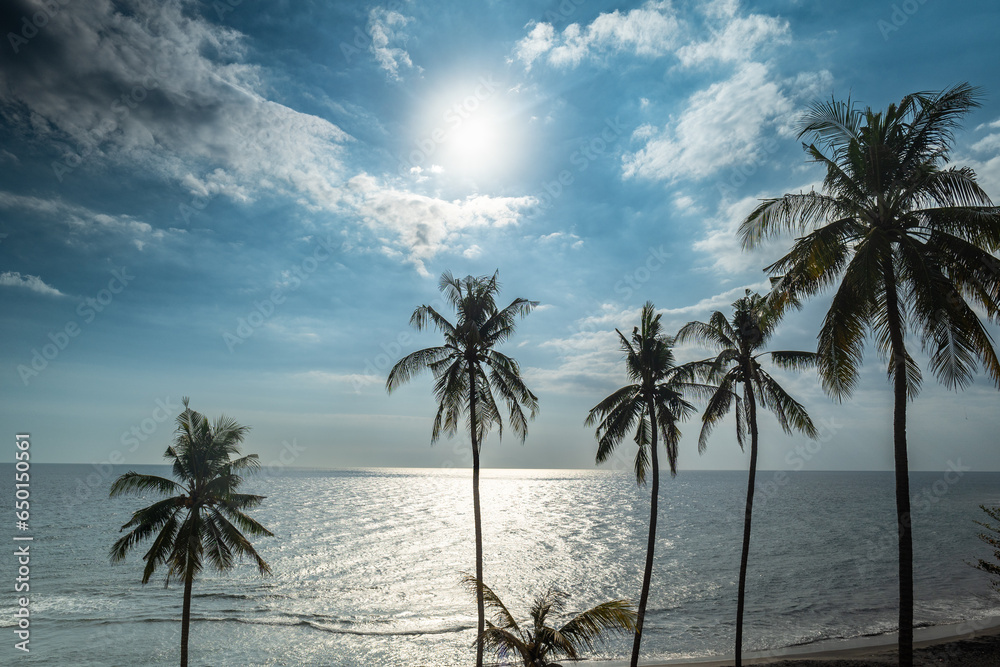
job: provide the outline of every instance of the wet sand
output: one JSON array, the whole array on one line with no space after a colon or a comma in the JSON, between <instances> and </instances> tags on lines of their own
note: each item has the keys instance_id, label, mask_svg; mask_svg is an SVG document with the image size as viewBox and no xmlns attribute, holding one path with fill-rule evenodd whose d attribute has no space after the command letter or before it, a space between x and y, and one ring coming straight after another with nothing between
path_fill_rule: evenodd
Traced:
<instances>
[{"instance_id":1,"label":"wet sand","mask_svg":"<svg viewBox=\"0 0 1000 667\"><path fill-rule=\"evenodd\" d=\"M914 663L917 667L942 666L965 667L1000 667L1000 617L958 624L920 628L915 631L915 656ZM811 645L766 652L744 652L743 665L781 667L883 667L896 664L895 634L835 642L824 642ZM680 660L657 663L639 662L644 667L731 667L734 663L733 658L725 659L702 659Z\"/></svg>"}]
</instances>

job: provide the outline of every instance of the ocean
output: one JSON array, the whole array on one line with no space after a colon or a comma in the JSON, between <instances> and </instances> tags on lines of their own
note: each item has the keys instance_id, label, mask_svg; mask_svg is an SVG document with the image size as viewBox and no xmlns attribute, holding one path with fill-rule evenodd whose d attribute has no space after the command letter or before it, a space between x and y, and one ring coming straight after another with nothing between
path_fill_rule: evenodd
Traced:
<instances>
[{"instance_id":1,"label":"ocean","mask_svg":"<svg viewBox=\"0 0 1000 667\"><path fill-rule=\"evenodd\" d=\"M222 576L208 570L194 583L191 662L200 665L453 666L474 662L475 599L460 583L462 572L475 572L470 469L269 470L249 480L245 489L268 497L253 514L276 535L254 542L274 574L262 579L248 562ZM15 650L16 569L13 519L4 520L0 535L9 547L0 562L3 582L0 659L4 664L87 665L174 665L178 661L182 584L164 588L161 574L143 587L141 550L123 564L111 565L106 554L132 512L155 498L106 498L113 473L91 465L33 465L31 499L30 546L30 654ZM881 634L895 630L896 586L893 474L886 472L794 472L784 476L761 470L754 516L745 623L746 650L765 650ZM571 594L567 611L578 611L617 596L638 599L646 540L650 492L625 471L483 470L481 479L486 582L521 619L531 599L552 584ZM663 474L655 565L643 644L643 662L732 654L746 474L742 472L681 471L675 479ZM1000 505L1000 473L913 473L916 619L919 626L1000 617L1000 597L990 589L988 577L967 563L991 552L978 539L979 504ZM603 661L627 659L631 638L621 638L589 657ZM138 466L143 473L170 474L166 466ZM13 465L3 464L0 475L13 479Z\"/></svg>"}]
</instances>

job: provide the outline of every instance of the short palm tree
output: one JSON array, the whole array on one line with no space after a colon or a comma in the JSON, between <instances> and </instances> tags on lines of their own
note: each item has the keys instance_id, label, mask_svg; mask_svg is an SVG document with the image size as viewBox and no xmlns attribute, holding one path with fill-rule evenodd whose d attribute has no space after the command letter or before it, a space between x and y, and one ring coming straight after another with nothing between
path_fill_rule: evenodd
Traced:
<instances>
[{"instance_id":1,"label":"short palm tree","mask_svg":"<svg viewBox=\"0 0 1000 667\"><path fill-rule=\"evenodd\" d=\"M254 536L274 536L267 529L246 514L245 510L257 507L265 497L238 493L243 480L240 472L257 470L259 466L256 454L230 459L239 454L239 446L249 429L224 416L210 424L207 418L189 408L189 398L182 399L185 409L177 418L174 443L163 455L172 462L174 475L179 481L130 471L117 479L110 488L110 496L141 495L150 492L170 496L136 512L120 530L132 529L115 543L109 552L112 562L121 562L135 546L151 538L154 542L142 558L146 562L141 583L146 584L159 565L167 566L166 585L174 578L182 578L184 585L181 642L181 667L188 665L188 644L193 580L202 570L206 559L218 572L230 569L238 558L246 556L254 560L261 575L271 572L270 567L256 551L244 533Z\"/></svg>"},{"instance_id":2,"label":"short palm tree","mask_svg":"<svg viewBox=\"0 0 1000 667\"><path fill-rule=\"evenodd\" d=\"M998 523L992 524L982 520L974 522L990 532L981 532L977 535L981 541L993 548L993 562L980 558L975 563L970 563L974 567L985 572L993 577L990 582L992 588L996 593L1000 593L1000 507L988 507L980 504L980 508L990 519Z\"/></svg>"},{"instance_id":3,"label":"short palm tree","mask_svg":"<svg viewBox=\"0 0 1000 667\"><path fill-rule=\"evenodd\" d=\"M793 427L811 437L817 437L816 429L802 405L795 401L759 363L761 356L768 355L777 366L796 369L814 366L817 360L817 353L794 351L764 351L779 321L783 304L776 293L770 300L747 290L745 296L734 302L732 319L728 321L721 311L712 312L708 323L690 322L679 330L677 342L692 340L715 349L716 357L695 363L717 388L709 400L702 416L703 424L699 441L699 451L705 451L708 436L715 425L724 418L735 404L737 440L742 450L748 431L750 438L750 459L738 593L735 661L736 667L742 666L742 646L745 593L758 448L757 402L774 413L782 429L790 435Z\"/></svg>"},{"instance_id":4,"label":"short palm tree","mask_svg":"<svg viewBox=\"0 0 1000 667\"><path fill-rule=\"evenodd\" d=\"M964 83L939 93L912 93L883 111L858 108L849 101L815 104L804 118L800 134L815 139L804 150L827 169L822 192L798 193L763 201L740 225L743 247L752 248L766 237L791 230L800 234L790 252L767 269L783 277L783 287L795 294L811 295L840 282L818 337L819 369L825 388L839 400L849 396L856 385L868 334L887 364L894 391L893 440L899 549L899 664L912 665L913 606L911 521L906 438L906 403L917 395L922 376L904 341L908 331L918 333L933 373L949 388L961 388L973 380L980 361L989 375L1000 384L1000 361L974 306L980 306L990 321L1000 320L1000 274L994 254L1000 247L1000 208L994 207L969 167L947 166L953 134L963 116L978 105L978 90Z\"/></svg>"},{"instance_id":5,"label":"short palm tree","mask_svg":"<svg viewBox=\"0 0 1000 667\"><path fill-rule=\"evenodd\" d=\"M443 431L450 436L455 434L462 416L467 413L473 460L473 496L476 550L476 578L482 581L483 553L479 487L480 448L490 428L495 425L502 437L501 413L494 396L494 389L507 405L510 424L523 443L527 432L527 421L534 418L538 407L537 398L526 386L520 376L519 366L515 360L497 351L495 347L508 340L514 332L517 318L527 315L538 303L521 298L514 299L506 308L498 309L495 298L499 292L498 275L457 279L447 271L441 277L439 288L458 316L454 325L430 306L422 305L414 311L409 323L419 330L431 325L444 335L445 345L415 351L397 362L388 375L386 386L389 393L428 367L435 377L434 391L438 407L432 430L432 443L437 441ZM484 600L480 594L477 598L478 616L477 636L483 633L485 619ZM477 667L482 667L482 645L477 643ZM522 406L528 408L529 414L525 416Z\"/></svg>"},{"instance_id":6,"label":"short palm tree","mask_svg":"<svg viewBox=\"0 0 1000 667\"><path fill-rule=\"evenodd\" d=\"M503 662L514 655L522 660L524 667L561 667L552 660L563 654L569 660L579 660L581 650L592 650L596 645L606 641L606 633L629 633L635 630L636 613L630 600L620 599L605 602L578 614L557 628L549 616L563 612L568 594L551 587L543 594L536 597L529 611L530 625L519 625L499 597L486 584L479 584L476 578L466 575L462 581L478 596L482 596L494 614L494 621L489 621L485 630L479 636L476 642Z\"/></svg>"},{"instance_id":7,"label":"short palm tree","mask_svg":"<svg viewBox=\"0 0 1000 667\"><path fill-rule=\"evenodd\" d=\"M650 301L642 307L640 327L635 327L629 339L616 329L625 358L627 374L632 383L615 391L591 410L585 422L587 426L597 425L595 434L598 441L597 464L608 460L624 437L634 429L634 440L638 446L634 466L637 482L643 485L651 468L652 474L650 518L646 558L630 666L637 667L641 638L652 572L657 520L659 481L658 440L663 439L672 476L676 474L677 451L680 433L676 423L694 411L693 406L683 398L682 391L704 388L691 382L690 373L683 367L675 366L672 349L673 339L662 332L661 318Z\"/></svg>"}]
</instances>

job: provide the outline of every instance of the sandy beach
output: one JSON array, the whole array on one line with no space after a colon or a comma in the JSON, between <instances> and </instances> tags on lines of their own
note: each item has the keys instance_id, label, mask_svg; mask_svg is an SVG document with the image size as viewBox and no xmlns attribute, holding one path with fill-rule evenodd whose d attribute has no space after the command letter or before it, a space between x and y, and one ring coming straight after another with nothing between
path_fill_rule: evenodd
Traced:
<instances>
[{"instance_id":1,"label":"sandy beach","mask_svg":"<svg viewBox=\"0 0 1000 667\"><path fill-rule=\"evenodd\" d=\"M918 667L951 665L957 667L1000 667L1000 618L990 618L966 623L919 628L915 632L915 663ZM767 652L746 652L743 661L746 665L782 667L862 667L894 665L896 656L895 634L875 637L825 642ZM639 663L644 667L731 667L734 663L733 658L725 659L699 659L670 661L659 663ZM629 663L606 663L614 667Z\"/></svg>"}]
</instances>

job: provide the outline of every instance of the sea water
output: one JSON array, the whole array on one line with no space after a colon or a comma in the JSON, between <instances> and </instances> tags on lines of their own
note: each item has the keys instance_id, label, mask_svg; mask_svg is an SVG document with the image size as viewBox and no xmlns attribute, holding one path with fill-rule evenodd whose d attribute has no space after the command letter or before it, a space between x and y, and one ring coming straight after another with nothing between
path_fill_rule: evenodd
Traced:
<instances>
[{"instance_id":1,"label":"sea water","mask_svg":"<svg viewBox=\"0 0 1000 667\"><path fill-rule=\"evenodd\" d=\"M223 575L208 570L194 582L190 661L199 665L451 666L471 664L476 621L475 597L461 584L461 574L475 572L471 471L430 469L267 470L248 482L245 489L268 497L252 514L275 534L254 542L274 573L262 578L249 562ZM157 497L107 499L108 471L85 465L34 465L31 486L30 654L16 651L13 516L0 529L9 556L1 558L0 657L9 664L86 665L174 665L178 661L182 584L163 587L164 571L142 586L142 546L123 564L111 565L107 552L133 510L151 504ZM764 650L894 631L898 592L892 472L803 472L784 474L760 471L750 554L744 636L746 650ZM616 597L638 600L647 538L650 492L626 472L561 470L483 470L481 479L485 580L518 618L525 618L532 598L552 585L571 594L566 611L575 612ZM675 479L663 474L654 568L643 642L643 662L732 654L746 481L744 472L681 471ZM912 474L916 617L919 626L1000 616L1000 598L990 590L988 577L967 563L991 552L978 539L979 504L1000 505L1000 474L959 471ZM628 655L632 638L617 638L591 658L619 661ZM140 472L169 475L169 467L146 466ZM13 479L12 465L0 466L2 479Z\"/></svg>"}]
</instances>

